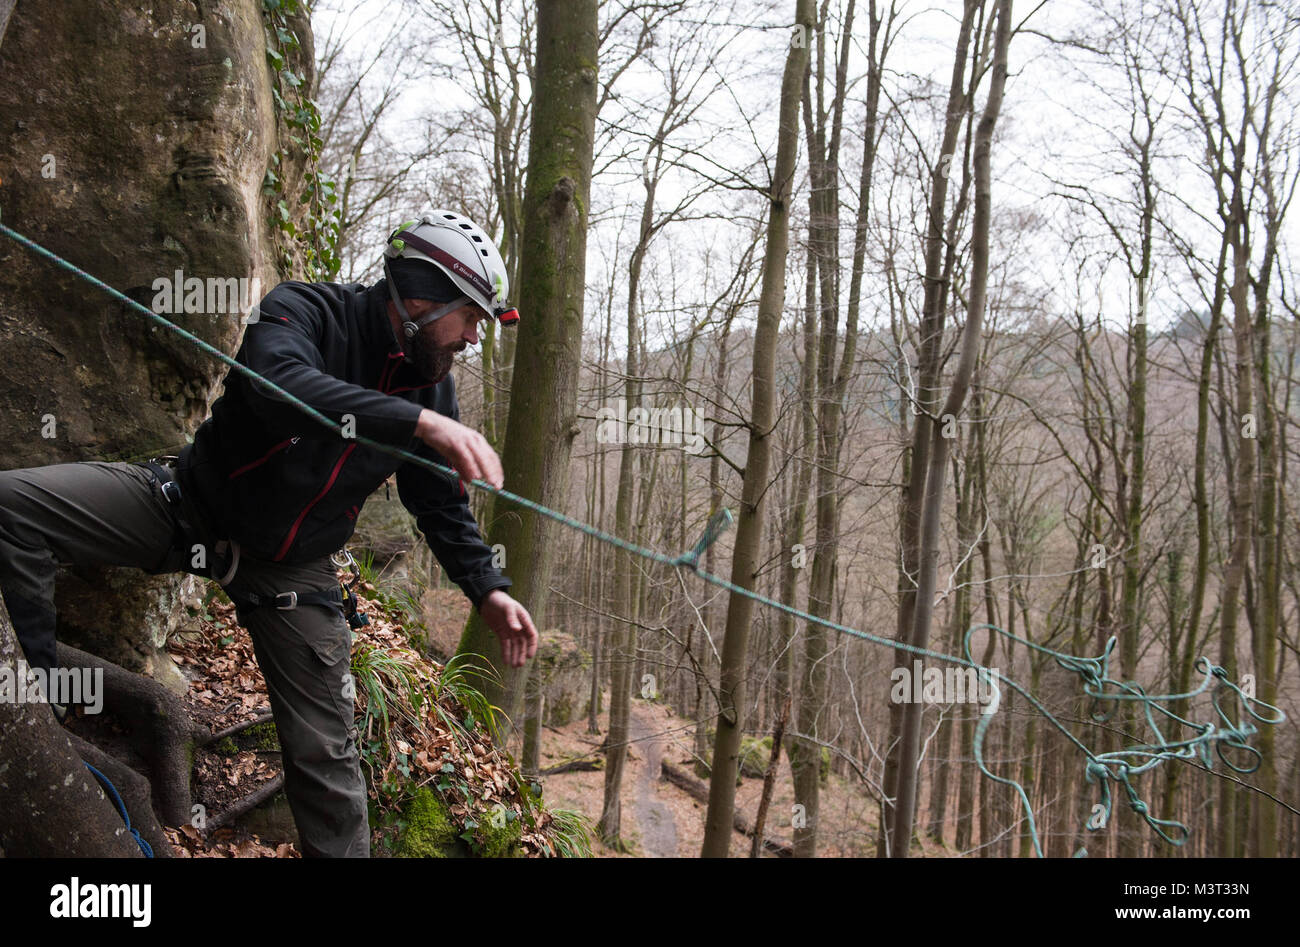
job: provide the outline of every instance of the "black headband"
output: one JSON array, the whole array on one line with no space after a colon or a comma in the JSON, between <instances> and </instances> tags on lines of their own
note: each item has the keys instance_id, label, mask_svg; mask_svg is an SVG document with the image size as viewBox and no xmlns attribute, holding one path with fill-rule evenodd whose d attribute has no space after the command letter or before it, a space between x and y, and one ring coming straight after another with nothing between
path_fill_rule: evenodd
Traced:
<instances>
[{"instance_id":1,"label":"black headband","mask_svg":"<svg viewBox=\"0 0 1300 947\"><path fill-rule=\"evenodd\" d=\"M402 258L395 258L387 261L393 283L399 297L403 299L418 299L444 303L449 302L464 294L440 268L426 261Z\"/></svg>"}]
</instances>

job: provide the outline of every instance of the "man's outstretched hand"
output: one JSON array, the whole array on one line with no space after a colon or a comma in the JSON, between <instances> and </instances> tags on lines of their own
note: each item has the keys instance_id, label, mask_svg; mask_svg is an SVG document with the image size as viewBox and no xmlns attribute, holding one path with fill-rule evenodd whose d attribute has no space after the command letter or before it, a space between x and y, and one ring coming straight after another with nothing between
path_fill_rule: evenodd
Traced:
<instances>
[{"instance_id":1,"label":"man's outstretched hand","mask_svg":"<svg viewBox=\"0 0 1300 947\"><path fill-rule=\"evenodd\" d=\"M442 455L459 474L464 481L480 479L499 489L503 486L503 470L499 457L480 433L450 418L428 409L423 409L418 419L415 433L418 438Z\"/></svg>"},{"instance_id":2,"label":"man's outstretched hand","mask_svg":"<svg viewBox=\"0 0 1300 947\"><path fill-rule=\"evenodd\" d=\"M502 589L494 589L479 603L479 613L499 639L504 660L509 667L520 667L537 652L538 633L526 608Z\"/></svg>"}]
</instances>

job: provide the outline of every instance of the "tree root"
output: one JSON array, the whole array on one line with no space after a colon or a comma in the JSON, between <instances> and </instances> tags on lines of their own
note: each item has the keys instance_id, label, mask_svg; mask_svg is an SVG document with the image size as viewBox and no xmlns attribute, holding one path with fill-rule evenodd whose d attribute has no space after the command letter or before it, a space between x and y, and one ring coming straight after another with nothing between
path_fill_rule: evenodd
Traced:
<instances>
[{"instance_id":1,"label":"tree root","mask_svg":"<svg viewBox=\"0 0 1300 947\"><path fill-rule=\"evenodd\" d=\"M192 722L180 698L159 683L100 658L59 642L57 660L61 667L103 670L104 703L124 725L130 745L148 764L152 794L162 823L177 826L190 822L192 801L190 787L193 749L209 732Z\"/></svg>"},{"instance_id":2,"label":"tree root","mask_svg":"<svg viewBox=\"0 0 1300 947\"><path fill-rule=\"evenodd\" d=\"M219 731L209 733L199 739L198 745L206 746L219 741L227 737L232 737L244 731L260 724L273 721L273 715L268 708L260 708L258 716L231 726Z\"/></svg>"},{"instance_id":3,"label":"tree root","mask_svg":"<svg viewBox=\"0 0 1300 947\"><path fill-rule=\"evenodd\" d=\"M171 846L155 816L152 807L152 792L149 780L126 765L75 734L69 733L68 737L79 756L106 776L114 786L127 810L132 826L150 846L156 858L173 858Z\"/></svg>"},{"instance_id":4,"label":"tree root","mask_svg":"<svg viewBox=\"0 0 1300 947\"><path fill-rule=\"evenodd\" d=\"M280 772L257 789L207 821L204 830L207 835L233 821L273 796L284 786L284 773Z\"/></svg>"}]
</instances>

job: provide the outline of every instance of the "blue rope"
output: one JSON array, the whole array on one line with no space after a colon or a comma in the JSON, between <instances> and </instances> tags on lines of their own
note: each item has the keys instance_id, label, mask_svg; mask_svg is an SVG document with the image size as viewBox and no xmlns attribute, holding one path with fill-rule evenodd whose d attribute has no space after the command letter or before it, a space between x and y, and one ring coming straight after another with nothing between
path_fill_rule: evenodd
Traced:
<instances>
[{"instance_id":1,"label":"blue rope","mask_svg":"<svg viewBox=\"0 0 1300 947\"><path fill-rule=\"evenodd\" d=\"M1029 700L1057 730L1084 753L1088 760L1084 775L1088 782L1100 782L1105 824L1109 824L1112 800L1109 782L1122 784L1130 805L1163 840L1176 846L1184 843L1190 832L1183 823L1154 819L1129 779L1166 760L1200 758L1210 767L1209 745L1214 745L1220 760L1239 774L1257 770L1261 754L1245 741L1259 731L1252 724L1236 725L1219 704L1221 690L1230 689L1247 712L1262 723L1277 724L1287 719L1279 708L1247 696L1227 678L1225 670L1202 657L1196 663L1206 678L1197 689L1184 694L1148 695L1135 683L1115 680L1108 676L1109 657L1118 640L1112 636L1100 658L1080 658L1046 648L992 625L975 625L966 632L963 658L876 635L826 620L702 570L699 564L702 555L734 521L726 508L713 513L699 541L689 550L675 557L635 544L528 499L475 478L473 486L634 555L670 567L688 569L704 581L803 620L870 643L976 670L992 689L995 702L1000 700L999 680ZM1094 754L1021 685L997 671L972 660L969 638L980 629L999 634L1053 658L1064 669L1082 677L1085 693L1097 702L1129 700L1142 701L1146 720L1158 741L1108 753ZM342 425L196 336L0 222L1 233L132 308L280 396L329 429L342 434ZM1017 781L996 775L985 764L982 744L993 715L985 712L976 728L973 751L982 774L1014 789L1023 804L1036 855L1044 856L1028 795ZM1213 679L1219 681L1211 700L1224 726L1190 721L1161 706L1157 702L1189 699L1205 691ZM356 435L351 440L442 475L459 484L460 476L455 470L401 448ZM1177 723L1200 732L1193 739L1167 743L1153 718L1153 708ZM1254 754L1255 766L1241 769L1222 755L1224 745ZM1273 717L1263 716L1251 708L1252 703L1273 712ZM1167 827L1181 831L1176 839L1163 830ZM1109 715L1092 715L1099 722L1109 719ZM1106 693L1108 684L1117 691Z\"/></svg>"},{"instance_id":2,"label":"blue rope","mask_svg":"<svg viewBox=\"0 0 1300 947\"><path fill-rule=\"evenodd\" d=\"M141 836L138 830L132 827L127 810L112 782L102 773L90 764L84 764L102 785L119 811L127 829L134 838L146 858L154 858L152 848Z\"/></svg>"}]
</instances>

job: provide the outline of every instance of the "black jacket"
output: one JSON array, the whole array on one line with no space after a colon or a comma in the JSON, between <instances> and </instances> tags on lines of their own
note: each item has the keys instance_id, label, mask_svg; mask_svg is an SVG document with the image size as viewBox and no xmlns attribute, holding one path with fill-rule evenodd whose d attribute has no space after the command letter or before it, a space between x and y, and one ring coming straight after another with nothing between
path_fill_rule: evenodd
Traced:
<instances>
[{"instance_id":1,"label":"black jacket","mask_svg":"<svg viewBox=\"0 0 1300 947\"><path fill-rule=\"evenodd\" d=\"M229 371L222 396L179 457L177 478L212 531L239 544L244 555L296 564L341 550L354 532L357 516L367 497L395 471L400 500L416 521L441 565L476 606L490 590L512 585L492 563L493 554L481 537L460 481L346 439L240 372ZM400 447L449 467L447 461L413 435L422 408L460 419L453 377L433 386L404 359L386 311L387 289L383 281L376 285L284 282L261 301L256 322L249 324L236 359L339 424L351 414L356 435Z\"/></svg>"}]
</instances>

